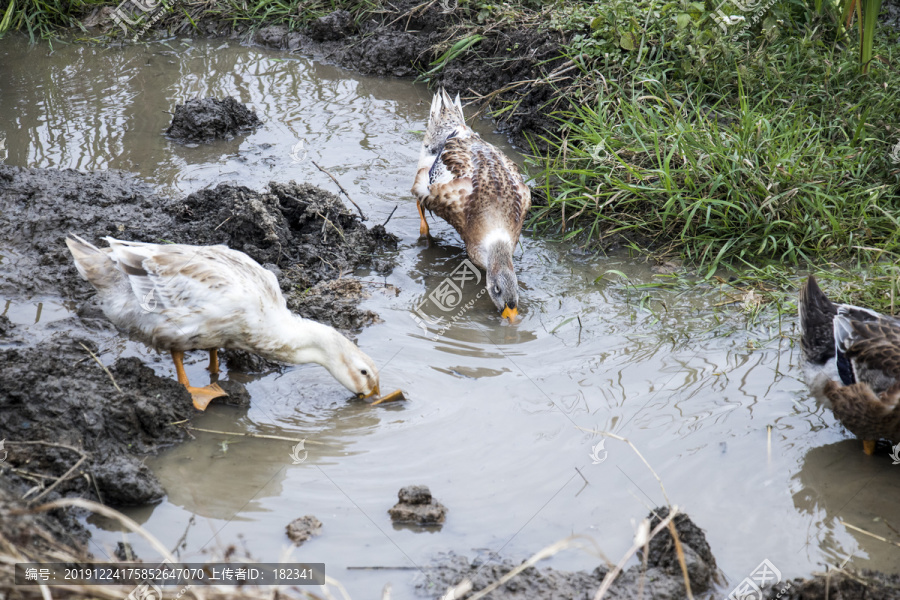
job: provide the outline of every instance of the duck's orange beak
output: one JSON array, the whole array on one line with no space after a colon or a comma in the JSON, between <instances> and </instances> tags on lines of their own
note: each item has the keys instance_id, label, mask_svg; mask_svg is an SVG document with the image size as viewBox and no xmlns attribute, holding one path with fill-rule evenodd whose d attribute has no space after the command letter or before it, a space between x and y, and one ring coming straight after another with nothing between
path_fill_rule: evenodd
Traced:
<instances>
[{"instance_id":1,"label":"duck's orange beak","mask_svg":"<svg viewBox=\"0 0 900 600\"><path fill-rule=\"evenodd\" d=\"M500 316L505 319L508 318L512 324L513 321L514 323L517 316L517 308L510 308L507 304Z\"/></svg>"},{"instance_id":2,"label":"duck's orange beak","mask_svg":"<svg viewBox=\"0 0 900 600\"><path fill-rule=\"evenodd\" d=\"M378 384L376 384L370 393L364 395L361 393L357 396L361 399L367 399L373 396L377 397L380 396L380 389Z\"/></svg>"}]
</instances>

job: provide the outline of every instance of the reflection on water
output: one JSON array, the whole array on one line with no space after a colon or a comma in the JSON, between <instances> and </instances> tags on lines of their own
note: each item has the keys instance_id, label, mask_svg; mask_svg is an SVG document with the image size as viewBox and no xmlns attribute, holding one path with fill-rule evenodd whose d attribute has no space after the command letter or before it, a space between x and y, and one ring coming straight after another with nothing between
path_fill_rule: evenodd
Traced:
<instances>
[{"instance_id":1,"label":"reflection on water","mask_svg":"<svg viewBox=\"0 0 900 600\"><path fill-rule=\"evenodd\" d=\"M614 560L631 545L631 522L664 501L658 482L626 444L606 441L607 460L595 465L590 450L602 437L579 428L611 431L629 438L659 473L669 496L704 528L723 573L736 583L767 558L786 576L802 575L853 554L852 565L900 571L900 549L843 526L841 520L890 539L900 524L896 478L886 457L866 457L827 412L813 406L798 376L790 323L748 325L711 290L640 290L607 271L623 271L635 285L657 280L646 264L624 257L590 257L567 246L525 237L516 258L521 290L521 319L514 326L503 322L487 296L481 296L437 339L435 325L421 329L412 317L419 306L430 320L448 316L425 302L466 257L460 239L442 220L432 220L433 244L420 242L411 184L431 93L407 81L365 78L303 58L224 42L175 39L120 48L55 45L53 51L9 36L0 41L0 62L7 85L0 88L0 125L11 165L135 170L164 192L182 194L230 180L258 189L270 180L297 179L338 191L312 160L335 174L373 223L382 223L397 208L387 227L401 238L397 269L385 279L358 273L396 292L374 294L365 304L384 319L359 335L359 344L381 367L383 389L403 388L410 401L380 408L352 401L320 366L284 367L268 373L229 372L225 376L245 383L253 401L247 410L216 404L194 420L195 427L213 430L148 461L170 494L161 504L128 511L170 547L182 538L187 558L238 544L258 560L278 560L289 545L283 528L296 517L313 514L323 522L323 533L296 550L294 557L321 563L359 599L392 580L395 598L413 598L408 571L346 571L347 566L416 566L447 550L471 556L480 548L520 559L571 533L589 533ZM185 148L162 136L174 103L209 94L233 96L255 108L264 123L256 132L231 140ZM392 528L387 514L400 486L424 483L450 511L442 530L431 534ZM74 309L51 297L0 304L17 323L63 327ZM171 362L103 331L96 333L106 363L121 355L138 355L161 374L173 377ZM93 518L95 552L108 553L123 534ZM565 552L547 562L560 569L594 569L593 557ZM187 359L188 377L204 379L205 355L196 352ZM293 465L291 440L306 439L309 459ZM494 144L510 149L483 121L473 126ZM129 535L141 557L152 558L151 548ZM290 156L299 140L308 156ZM227 432L266 435L240 438Z\"/></svg>"}]
</instances>

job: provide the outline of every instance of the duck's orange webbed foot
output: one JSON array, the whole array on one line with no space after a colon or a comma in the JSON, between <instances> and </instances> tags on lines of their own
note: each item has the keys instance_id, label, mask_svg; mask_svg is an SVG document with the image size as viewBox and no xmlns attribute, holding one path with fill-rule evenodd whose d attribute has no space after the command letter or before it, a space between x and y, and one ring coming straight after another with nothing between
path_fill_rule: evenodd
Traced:
<instances>
[{"instance_id":1,"label":"duck's orange webbed foot","mask_svg":"<svg viewBox=\"0 0 900 600\"><path fill-rule=\"evenodd\" d=\"M876 445L876 440L863 440L863 449L865 454L870 456L874 454Z\"/></svg>"},{"instance_id":2,"label":"duck's orange webbed foot","mask_svg":"<svg viewBox=\"0 0 900 600\"><path fill-rule=\"evenodd\" d=\"M187 385L185 386L191 394L195 408L199 410L204 411L212 400L216 398L229 395L216 383L200 388Z\"/></svg>"},{"instance_id":3,"label":"duck's orange webbed foot","mask_svg":"<svg viewBox=\"0 0 900 600\"><path fill-rule=\"evenodd\" d=\"M209 403L215 398L229 395L217 384L212 384L208 386L200 388L194 387L190 385L183 365L184 352L180 351L172 351L171 353L176 370L178 380L191 394L194 406L199 410L205 410ZM210 367L213 366L213 350L210 354L211 361ZM218 366L217 356L214 366Z\"/></svg>"}]
</instances>

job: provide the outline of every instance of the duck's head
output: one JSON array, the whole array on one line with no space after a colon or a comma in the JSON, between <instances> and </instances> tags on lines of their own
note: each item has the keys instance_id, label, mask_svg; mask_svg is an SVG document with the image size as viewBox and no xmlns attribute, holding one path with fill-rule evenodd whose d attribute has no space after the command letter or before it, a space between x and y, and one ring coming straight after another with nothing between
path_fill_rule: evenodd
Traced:
<instances>
[{"instance_id":1,"label":"duck's head","mask_svg":"<svg viewBox=\"0 0 900 600\"><path fill-rule=\"evenodd\" d=\"M486 248L486 281L488 293L495 306L501 311L502 318L509 318L511 322L515 321L518 313L518 287L517 278L513 267L512 254L513 247L510 238L506 236L496 236Z\"/></svg>"},{"instance_id":2,"label":"duck's head","mask_svg":"<svg viewBox=\"0 0 900 600\"><path fill-rule=\"evenodd\" d=\"M360 398L367 398L380 395L378 371L373 360L363 352L351 341L332 328L330 338L323 346L325 360L320 363L327 368L335 379Z\"/></svg>"}]
</instances>

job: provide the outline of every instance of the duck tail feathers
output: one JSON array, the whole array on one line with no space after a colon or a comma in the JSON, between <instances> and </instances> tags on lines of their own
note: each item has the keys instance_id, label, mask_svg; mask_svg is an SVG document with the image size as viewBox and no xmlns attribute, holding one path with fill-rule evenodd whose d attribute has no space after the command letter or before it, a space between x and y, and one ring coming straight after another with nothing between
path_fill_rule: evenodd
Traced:
<instances>
[{"instance_id":1,"label":"duck tail feathers","mask_svg":"<svg viewBox=\"0 0 900 600\"><path fill-rule=\"evenodd\" d=\"M834 342L834 319L837 312L837 306L831 302L818 285L814 276L810 275L800 291L798 307L801 333L801 346L808 360L815 363L822 364L835 355Z\"/></svg>"},{"instance_id":2,"label":"duck tail feathers","mask_svg":"<svg viewBox=\"0 0 900 600\"><path fill-rule=\"evenodd\" d=\"M449 135L459 128L466 128L465 120L460 99L458 93L454 101L442 87L438 92L434 94L431 106L429 120L425 134L424 145L428 148L436 148L443 144Z\"/></svg>"}]
</instances>

